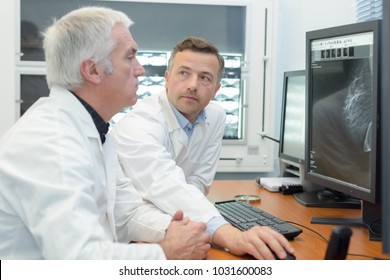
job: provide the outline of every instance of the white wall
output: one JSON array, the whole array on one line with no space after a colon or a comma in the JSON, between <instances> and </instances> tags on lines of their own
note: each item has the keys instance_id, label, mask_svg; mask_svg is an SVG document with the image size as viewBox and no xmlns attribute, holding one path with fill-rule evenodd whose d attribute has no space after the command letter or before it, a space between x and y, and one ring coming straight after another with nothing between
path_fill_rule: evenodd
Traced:
<instances>
[{"instance_id":1,"label":"white wall","mask_svg":"<svg viewBox=\"0 0 390 280\"><path fill-rule=\"evenodd\" d=\"M355 10L356 0L277 0L278 4L275 8L275 43L277 50L277 55L274 61L276 65L275 83L276 103L276 111L275 138L279 138L280 107L281 105L283 72L287 71L300 70L305 69L306 48L305 43L306 32L318 29L348 24L356 22Z\"/></svg>"},{"instance_id":2,"label":"white wall","mask_svg":"<svg viewBox=\"0 0 390 280\"><path fill-rule=\"evenodd\" d=\"M274 40L277 55L272 59L275 66L274 79L273 81L274 85L275 98L274 103L275 120L274 131L270 131L270 136L279 139L280 128L280 124L283 75L285 71L305 70L306 48L306 32L319 29L348 24L356 22L355 10L356 6L356 0L277 0L277 5L275 5L274 28L275 35ZM275 145L275 172L272 174L277 176L279 163L277 159L278 145Z\"/></svg>"}]
</instances>

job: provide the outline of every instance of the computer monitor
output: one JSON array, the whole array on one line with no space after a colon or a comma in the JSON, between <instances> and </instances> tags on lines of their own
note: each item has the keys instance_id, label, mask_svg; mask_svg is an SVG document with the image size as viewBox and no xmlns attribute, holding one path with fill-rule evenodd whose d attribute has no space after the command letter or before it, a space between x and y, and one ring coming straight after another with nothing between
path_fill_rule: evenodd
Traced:
<instances>
[{"instance_id":1,"label":"computer monitor","mask_svg":"<svg viewBox=\"0 0 390 280\"><path fill-rule=\"evenodd\" d=\"M304 161L305 153L304 147L305 143L305 86L306 88L305 80L306 70L299 70L297 71L290 71L284 72L282 105L281 116L280 138L279 153L279 158L281 162L281 176L287 176L292 174L285 174L290 173L300 176L300 171Z\"/></svg>"},{"instance_id":2,"label":"computer monitor","mask_svg":"<svg viewBox=\"0 0 390 280\"><path fill-rule=\"evenodd\" d=\"M382 153L381 163L382 177L381 175L382 195L382 211L383 215L382 230L383 253L390 253L390 171L390 145L389 147L390 139L390 80L390 57L390 1L383 1L383 12L382 49L384 50L382 54L382 76L387 78L382 78L382 86L381 93L382 91L381 106L381 155Z\"/></svg>"},{"instance_id":3,"label":"computer monitor","mask_svg":"<svg viewBox=\"0 0 390 280\"><path fill-rule=\"evenodd\" d=\"M370 228L370 240L380 240L381 222L381 217L379 169L378 163L380 158L379 137L379 93L380 21L376 20L308 32L306 36L307 57L307 94L305 162L304 174L306 180L324 187L328 190L326 195L342 195L347 198L361 200L362 218L358 219L313 218L312 223L339 224L362 226ZM301 197L297 196L298 201L310 198L318 199L320 192L313 192Z\"/></svg>"}]
</instances>

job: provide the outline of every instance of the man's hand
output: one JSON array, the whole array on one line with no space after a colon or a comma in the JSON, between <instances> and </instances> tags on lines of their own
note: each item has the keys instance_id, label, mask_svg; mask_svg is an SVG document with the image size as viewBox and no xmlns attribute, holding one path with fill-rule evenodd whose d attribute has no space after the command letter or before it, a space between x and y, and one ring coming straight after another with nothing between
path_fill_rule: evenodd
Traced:
<instances>
[{"instance_id":1,"label":"man's hand","mask_svg":"<svg viewBox=\"0 0 390 280\"><path fill-rule=\"evenodd\" d=\"M210 246L209 242L210 238L209 234L205 232L206 224L201 222L193 222L188 219L183 217L183 211L177 211L174 215L170 224L167 230L166 235L163 241L159 243L168 259L176 259L180 260L191 259L205 259Z\"/></svg>"},{"instance_id":2,"label":"man's hand","mask_svg":"<svg viewBox=\"0 0 390 280\"><path fill-rule=\"evenodd\" d=\"M228 249L232 254L239 255L249 254L258 259L275 259L271 251L271 250L277 254L280 259L284 259L286 256L286 252L294 254L294 249L285 237L268 227L263 227L257 226L252 228L248 231L241 231L228 224L220 227L213 235L213 243Z\"/></svg>"}]
</instances>

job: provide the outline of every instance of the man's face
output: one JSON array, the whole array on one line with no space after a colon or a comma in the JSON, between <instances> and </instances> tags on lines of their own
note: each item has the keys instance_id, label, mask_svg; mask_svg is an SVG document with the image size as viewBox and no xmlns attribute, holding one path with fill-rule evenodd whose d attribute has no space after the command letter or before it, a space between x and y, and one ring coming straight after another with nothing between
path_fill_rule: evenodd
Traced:
<instances>
[{"instance_id":1,"label":"man's face","mask_svg":"<svg viewBox=\"0 0 390 280\"><path fill-rule=\"evenodd\" d=\"M179 111L191 122L195 121L198 115L209 103L215 96L220 86L218 82L219 64L218 59L215 55L211 54L195 52L188 50L177 53L174 59L172 68L170 71L166 71L165 76L166 81L165 85L167 92L168 99L173 105Z\"/></svg>"},{"instance_id":2,"label":"man's face","mask_svg":"<svg viewBox=\"0 0 390 280\"><path fill-rule=\"evenodd\" d=\"M140 64L136 57L136 54L138 47L131 35L129 31L125 26L118 24L113 28L112 37L117 44L111 53L110 56L113 68L113 72L109 74L105 74L105 81L104 85L106 93L107 104L115 104L114 106L118 107L118 111L126 107L134 105L137 101L138 77L145 74L145 70Z\"/></svg>"}]
</instances>

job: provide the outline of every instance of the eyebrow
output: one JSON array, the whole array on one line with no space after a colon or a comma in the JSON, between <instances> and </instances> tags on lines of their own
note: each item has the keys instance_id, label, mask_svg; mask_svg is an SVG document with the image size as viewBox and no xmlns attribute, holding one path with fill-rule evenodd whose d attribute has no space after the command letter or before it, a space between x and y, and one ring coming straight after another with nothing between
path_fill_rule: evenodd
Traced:
<instances>
[{"instance_id":1,"label":"eyebrow","mask_svg":"<svg viewBox=\"0 0 390 280\"><path fill-rule=\"evenodd\" d=\"M212 72L208 71L201 71L199 72L205 75L209 75L213 77L214 77L214 74ZM178 67L179 71L181 69L189 70L191 70L193 69L189 67L184 65L182 65Z\"/></svg>"},{"instance_id":2,"label":"eyebrow","mask_svg":"<svg viewBox=\"0 0 390 280\"><path fill-rule=\"evenodd\" d=\"M126 55L136 55L138 50L137 49L132 47L133 48L128 49L126 53Z\"/></svg>"}]
</instances>

